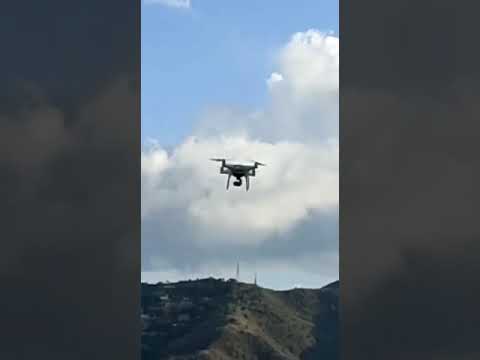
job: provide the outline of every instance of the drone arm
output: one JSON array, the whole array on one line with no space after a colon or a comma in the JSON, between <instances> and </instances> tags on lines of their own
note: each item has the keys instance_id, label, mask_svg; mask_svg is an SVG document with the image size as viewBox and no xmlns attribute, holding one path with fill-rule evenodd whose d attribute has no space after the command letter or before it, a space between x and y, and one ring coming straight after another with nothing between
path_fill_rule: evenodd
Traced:
<instances>
[{"instance_id":1,"label":"drone arm","mask_svg":"<svg viewBox=\"0 0 480 360\"><path fill-rule=\"evenodd\" d=\"M223 174L227 174L227 172L225 172L226 159L211 158L210 160L218 162L221 162L220 173Z\"/></svg>"}]
</instances>

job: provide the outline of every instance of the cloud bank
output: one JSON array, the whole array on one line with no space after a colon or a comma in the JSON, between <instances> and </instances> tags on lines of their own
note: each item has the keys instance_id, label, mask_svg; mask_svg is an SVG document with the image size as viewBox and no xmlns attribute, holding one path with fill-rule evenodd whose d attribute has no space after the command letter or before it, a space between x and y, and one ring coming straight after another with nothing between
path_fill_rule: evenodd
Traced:
<instances>
[{"instance_id":1,"label":"cloud bank","mask_svg":"<svg viewBox=\"0 0 480 360\"><path fill-rule=\"evenodd\" d=\"M193 134L173 149L167 150L154 140L144 146L142 153L142 266L144 271L174 274L227 273L239 258L266 274L280 268L292 274L296 271L314 276L322 274L324 281L338 278L338 69L339 62L338 38L314 29L294 34L278 52L275 72L266 78L265 85L270 95L268 103L260 110L240 111L233 107L213 108L208 110L199 122ZM218 164L207 160L212 157L223 157L241 160L256 160L267 163L252 180L250 192L235 188L225 191L226 177L219 175Z\"/></svg>"}]
</instances>

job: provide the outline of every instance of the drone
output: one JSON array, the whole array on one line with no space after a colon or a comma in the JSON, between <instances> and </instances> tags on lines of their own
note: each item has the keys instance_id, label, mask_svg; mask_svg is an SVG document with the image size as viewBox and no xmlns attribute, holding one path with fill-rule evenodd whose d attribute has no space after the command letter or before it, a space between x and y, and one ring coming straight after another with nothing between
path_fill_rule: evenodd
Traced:
<instances>
[{"instance_id":1,"label":"drone","mask_svg":"<svg viewBox=\"0 0 480 360\"><path fill-rule=\"evenodd\" d=\"M265 166L267 165L256 161L255 160L253 165L249 165L228 163L226 159L213 158L212 161L221 162L220 174L224 174L228 175L226 187L227 191L229 188L230 180L232 175L237 179L233 183L234 186L238 187L242 186L242 177L245 177L246 191L248 191L250 186L250 177L254 177L256 174L255 170L260 166Z\"/></svg>"}]
</instances>

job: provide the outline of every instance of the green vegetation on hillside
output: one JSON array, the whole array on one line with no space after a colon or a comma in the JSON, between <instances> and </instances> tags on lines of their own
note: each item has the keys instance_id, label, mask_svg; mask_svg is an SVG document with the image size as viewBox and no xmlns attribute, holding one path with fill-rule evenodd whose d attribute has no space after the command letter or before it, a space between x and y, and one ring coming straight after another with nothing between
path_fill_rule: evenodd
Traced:
<instances>
[{"instance_id":1,"label":"green vegetation on hillside","mask_svg":"<svg viewBox=\"0 0 480 360\"><path fill-rule=\"evenodd\" d=\"M213 360L261 360L338 359L338 282L317 290L296 289L288 291L274 291L248 284L212 279L206 279L172 284L142 285L142 306L144 329L142 336L142 360L159 359L184 360L196 359Z\"/></svg>"}]
</instances>

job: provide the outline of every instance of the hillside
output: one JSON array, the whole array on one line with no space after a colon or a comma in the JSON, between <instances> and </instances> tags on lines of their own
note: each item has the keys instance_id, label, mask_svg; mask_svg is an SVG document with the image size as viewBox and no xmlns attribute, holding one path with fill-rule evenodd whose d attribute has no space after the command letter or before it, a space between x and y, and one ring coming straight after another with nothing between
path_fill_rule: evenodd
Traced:
<instances>
[{"instance_id":1,"label":"hillside","mask_svg":"<svg viewBox=\"0 0 480 360\"><path fill-rule=\"evenodd\" d=\"M172 284L142 284L142 319L144 326L142 337L142 360L191 360L195 359L212 360L235 360L239 359L260 360L338 359L338 338L337 334L338 314L338 281L318 290L296 289L285 291L275 291L262 288L249 284L212 279L206 279Z\"/></svg>"}]
</instances>

